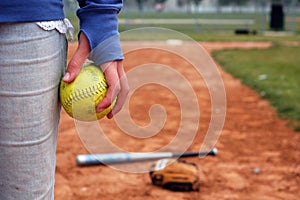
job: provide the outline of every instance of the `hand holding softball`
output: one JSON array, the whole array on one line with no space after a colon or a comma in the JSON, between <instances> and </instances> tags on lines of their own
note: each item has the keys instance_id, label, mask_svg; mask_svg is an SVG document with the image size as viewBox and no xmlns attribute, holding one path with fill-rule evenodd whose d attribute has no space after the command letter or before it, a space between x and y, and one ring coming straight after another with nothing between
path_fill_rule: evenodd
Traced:
<instances>
[{"instance_id":1,"label":"hand holding softball","mask_svg":"<svg viewBox=\"0 0 300 200\"><path fill-rule=\"evenodd\" d=\"M107 115L108 118L112 118L114 115L120 111L126 99L129 89L129 88L125 72L123 66L123 62L120 60L114 61L102 64L101 68L105 75L108 87L105 98L99 103L96 109L97 112L101 112L110 106L115 98L117 98L117 101L113 108ZM70 83L75 80L80 71L83 64L88 56L90 52L90 48L88 40L82 32L79 39L79 44L77 49L70 61L67 68L65 76L63 78L63 82Z\"/></svg>"},{"instance_id":2,"label":"hand holding softball","mask_svg":"<svg viewBox=\"0 0 300 200\"><path fill-rule=\"evenodd\" d=\"M97 111L100 112L104 110L105 108L109 107L112 101L117 97L117 101L112 110L107 116L108 118L112 118L114 115L120 111L122 107L125 102L127 95L129 91L129 88L125 72L123 66L123 61L115 61L107 63L101 65L101 67L104 72L109 88L106 94L106 97L98 104Z\"/></svg>"}]
</instances>

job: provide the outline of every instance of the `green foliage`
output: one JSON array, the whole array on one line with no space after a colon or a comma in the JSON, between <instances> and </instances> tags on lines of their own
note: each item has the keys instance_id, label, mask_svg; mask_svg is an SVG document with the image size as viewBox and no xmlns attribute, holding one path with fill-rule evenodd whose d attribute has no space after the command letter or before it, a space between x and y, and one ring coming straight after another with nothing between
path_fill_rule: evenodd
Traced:
<instances>
[{"instance_id":1,"label":"green foliage","mask_svg":"<svg viewBox=\"0 0 300 200\"><path fill-rule=\"evenodd\" d=\"M214 58L220 63L223 68L234 76L240 79L245 84L257 91L263 98L270 100L271 105L275 108L280 116L297 122L294 126L296 131L300 125L300 91L299 93L300 81L299 77L300 71L300 58L299 54L300 50L300 46L289 46L275 45L268 49L259 49L243 50L239 49L219 51L215 51L213 54Z\"/></svg>"}]
</instances>

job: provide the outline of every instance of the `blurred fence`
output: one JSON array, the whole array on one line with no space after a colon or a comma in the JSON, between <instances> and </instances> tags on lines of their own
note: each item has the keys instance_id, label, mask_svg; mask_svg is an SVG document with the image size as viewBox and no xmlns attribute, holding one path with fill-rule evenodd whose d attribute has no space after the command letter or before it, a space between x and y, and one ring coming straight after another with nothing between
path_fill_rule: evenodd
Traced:
<instances>
[{"instance_id":1,"label":"blurred fence","mask_svg":"<svg viewBox=\"0 0 300 200\"><path fill-rule=\"evenodd\" d=\"M238 4L221 5L218 0L210 0L210 2L203 0L197 5L193 4L191 0L190 3L179 6L177 0L167 0L164 5L156 6L161 3L155 3L155 1L148 0L143 7L137 5L136 1L130 1L131 3L127 5L125 0L125 5L120 16L120 27L122 31L134 28L150 26L170 28L179 31L202 33L225 33L248 34L265 34L271 31L281 31L281 33L290 34L296 34L297 26L297 17L299 16L300 10L297 0L291 0L281 1L281 3L274 3L272 1L262 0L247 1L247 4L237 5ZM271 25L275 17L275 23L280 24L280 13L275 13L275 16L273 10L274 4L281 6L283 11L281 27L274 28Z\"/></svg>"},{"instance_id":2,"label":"blurred fence","mask_svg":"<svg viewBox=\"0 0 300 200\"><path fill-rule=\"evenodd\" d=\"M234 0L203 0L201 1L189 0L124 0L124 7L119 15L120 31L126 31L134 28L149 27L162 27L171 29L186 33L225 33L248 34L266 34L272 31L288 34L297 34L297 21L299 24L300 9L299 4L299 0L283 0L276 2L269 0L246 0L242 1ZM65 4L65 12L69 13L71 9L73 12L77 7L77 0L64 0ZM274 3L282 6L282 19L280 19L280 13L274 13L273 8ZM274 28L270 25L273 21L283 27ZM199 1L199 5L194 3Z\"/></svg>"}]
</instances>

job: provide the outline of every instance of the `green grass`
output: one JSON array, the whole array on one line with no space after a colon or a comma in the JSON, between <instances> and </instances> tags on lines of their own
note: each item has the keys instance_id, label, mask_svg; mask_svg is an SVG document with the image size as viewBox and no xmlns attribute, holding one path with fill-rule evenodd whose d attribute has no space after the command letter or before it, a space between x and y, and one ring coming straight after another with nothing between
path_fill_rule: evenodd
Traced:
<instances>
[{"instance_id":1,"label":"green grass","mask_svg":"<svg viewBox=\"0 0 300 200\"><path fill-rule=\"evenodd\" d=\"M300 50L300 46L295 47L289 46L275 45L268 49L258 49L244 50L238 49L217 51L213 52L213 56L218 63L228 72L240 79L245 84L249 86L260 94L264 98L269 100L271 104L277 111L280 117L287 119L290 119L296 131L300 131L300 64L300 58L299 54Z\"/></svg>"}]
</instances>

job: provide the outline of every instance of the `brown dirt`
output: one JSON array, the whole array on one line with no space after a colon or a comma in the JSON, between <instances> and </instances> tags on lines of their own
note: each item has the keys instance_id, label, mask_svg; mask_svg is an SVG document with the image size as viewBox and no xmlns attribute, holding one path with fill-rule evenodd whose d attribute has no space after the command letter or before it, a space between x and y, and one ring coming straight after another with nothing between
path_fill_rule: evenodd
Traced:
<instances>
[{"instance_id":1,"label":"brown dirt","mask_svg":"<svg viewBox=\"0 0 300 200\"><path fill-rule=\"evenodd\" d=\"M258 94L227 73L221 71L227 95L227 112L225 124L220 137L216 145L219 151L218 156L201 159L195 158L188 158L184 160L196 163L200 170L199 174L201 187L200 192L172 192L152 185L148 174L134 174L121 172L106 166L80 167L76 166L75 159L77 154L87 153L79 138L74 125L74 121L63 112L60 125L57 149L57 162L55 196L57 200L102 199L126 199L131 200L138 199L149 200L157 199L172 200L183 199L187 200L206 199L241 199L245 200L250 199L276 200L283 199L296 200L300 198L300 135L287 126L287 121L278 118L275 110L270 106L268 101L261 99ZM127 150L138 151L153 151L156 147L168 142L168 134L159 134L159 139L148 142L135 141L131 143L122 135L116 135L119 131L115 126L112 120L102 119L103 128L109 128L112 139ZM148 123L148 116L143 114L140 109L147 111L152 102L146 103L152 97L146 92L140 91L140 95L131 102L131 110L133 119L140 123ZM229 48L266 48L272 44L265 42L240 42L230 43L204 42L203 45L209 52L214 49ZM200 138L201 132L206 130L210 119L209 110L210 100L208 94L205 92L198 97L202 114L201 119L200 132L195 136ZM175 98L171 93L164 93L164 96L157 96L155 100L166 106L167 112L177 113L178 102L171 100ZM148 52L141 52L141 56L130 57L131 55L126 56L125 66L126 70L130 69L138 60L143 58L145 53L149 56ZM178 126L173 119L168 119L163 131L169 133ZM177 58L170 58L166 60L169 67L178 64ZM200 148L199 143L195 141L189 150L196 150ZM70 56L72 55L77 44L70 44ZM191 73L186 72L189 80L197 82ZM253 173L256 168L260 168L260 173ZM153 53L153 59L159 57ZM202 84L194 87L204 87Z\"/></svg>"}]
</instances>

